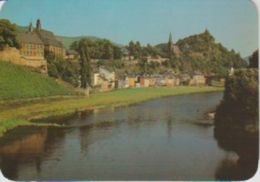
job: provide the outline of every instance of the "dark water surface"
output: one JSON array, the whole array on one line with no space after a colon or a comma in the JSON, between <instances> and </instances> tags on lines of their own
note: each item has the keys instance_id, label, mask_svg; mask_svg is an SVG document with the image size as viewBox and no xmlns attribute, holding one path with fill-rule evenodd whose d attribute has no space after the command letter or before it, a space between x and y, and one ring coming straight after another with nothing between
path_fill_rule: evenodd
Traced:
<instances>
[{"instance_id":1,"label":"dark water surface","mask_svg":"<svg viewBox=\"0 0 260 182\"><path fill-rule=\"evenodd\" d=\"M210 120L206 113L215 109L222 97L222 93L206 93L162 98L127 107L115 108L78 113L66 119L59 118L57 122L62 122L70 128L20 127L9 132L0 141L0 166L4 175L10 179L17 180L55 179L94 180L208 180L215 179L222 171L226 172L231 166L235 166L239 156L233 151L226 151L220 147L214 136L213 126L207 124Z\"/></svg>"}]
</instances>

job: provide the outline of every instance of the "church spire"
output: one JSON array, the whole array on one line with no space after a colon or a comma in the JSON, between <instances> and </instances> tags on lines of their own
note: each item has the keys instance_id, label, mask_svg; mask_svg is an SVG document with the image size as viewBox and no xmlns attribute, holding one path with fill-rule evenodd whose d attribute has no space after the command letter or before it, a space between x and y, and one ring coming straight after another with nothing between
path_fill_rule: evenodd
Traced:
<instances>
[{"instance_id":1,"label":"church spire","mask_svg":"<svg viewBox=\"0 0 260 182\"><path fill-rule=\"evenodd\" d=\"M169 44L173 44L172 35L170 31L169 40L168 44L169 42Z\"/></svg>"},{"instance_id":2,"label":"church spire","mask_svg":"<svg viewBox=\"0 0 260 182\"><path fill-rule=\"evenodd\" d=\"M172 38L172 35L170 31L168 46L168 50L169 58L171 59L173 57L174 53L174 46Z\"/></svg>"},{"instance_id":3,"label":"church spire","mask_svg":"<svg viewBox=\"0 0 260 182\"><path fill-rule=\"evenodd\" d=\"M30 22L28 30L29 32L33 32L33 27L32 22Z\"/></svg>"}]
</instances>

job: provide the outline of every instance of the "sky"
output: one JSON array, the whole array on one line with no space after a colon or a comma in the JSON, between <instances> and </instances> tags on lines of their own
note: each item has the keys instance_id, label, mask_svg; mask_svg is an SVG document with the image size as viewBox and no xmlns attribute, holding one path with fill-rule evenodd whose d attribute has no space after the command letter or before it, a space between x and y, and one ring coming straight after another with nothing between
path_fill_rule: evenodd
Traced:
<instances>
[{"instance_id":1,"label":"sky","mask_svg":"<svg viewBox=\"0 0 260 182\"><path fill-rule=\"evenodd\" d=\"M233 49L238 52L244 57L251 55L254 50L258 48L258 14L255 5L249 0L7 0L0 11L0 18L8 19L14 23L25 26L31 22L35 23L36 19L40 17L43 28L53 31L56 35L74 36L87 35L110 39L114 42L121 44L128 44L129 40L140 41L142 45L149 43L153 45L168 41L169 33L172 32L174 41L175 42L182 38L203 32L207 28L217 41L221 43L229 49Z\"/></svg>"}]
</instances>

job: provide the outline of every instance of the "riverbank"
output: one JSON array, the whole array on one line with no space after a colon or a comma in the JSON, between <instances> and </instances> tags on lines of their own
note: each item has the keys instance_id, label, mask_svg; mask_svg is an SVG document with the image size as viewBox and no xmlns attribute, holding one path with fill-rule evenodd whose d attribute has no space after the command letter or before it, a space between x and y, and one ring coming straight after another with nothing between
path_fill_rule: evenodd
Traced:
<instances>
[{"instance_id":1,"label":"riverbank","mask_svg":"<svg viewBox=\"0 0 260 182\"><path fill-rule=\"evenodd\" d=\"M29 122L32 120L63 115L83 110L100 108L112 106L120 106L132 104L148 100L166 96L171 96L185 94L198 93L219 91L223 91L223 88L217 87L212 87L206 86L202 87L182 86L177 87L167 88L143 88L125 89L117 90L105 93L98 93L94 94L89 97L64 98L56 99L46 99L39 100L32 102L25 102L13 104L12 102L8 101L2 101L2 105L0 109L0 137L7 131L18 126L29 125L36 125L37 123Z\"/></svg>"}]
</instances>

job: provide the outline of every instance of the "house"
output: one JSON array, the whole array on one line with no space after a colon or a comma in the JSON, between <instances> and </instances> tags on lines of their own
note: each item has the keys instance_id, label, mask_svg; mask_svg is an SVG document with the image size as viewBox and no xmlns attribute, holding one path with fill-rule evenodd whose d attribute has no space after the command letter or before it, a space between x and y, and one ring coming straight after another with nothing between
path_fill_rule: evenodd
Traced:
<instances>
[{"instance_id":1,"label":"house","mask_svg":"<svg viewBox=\"0 0 260 182\"><path fill-rule=\"evenodd\" d=\"M73 50L68 50L67 49L65 58L68 60L74 61L78 59L79 57L79 55L77 51Z\"/></svg>"},{"instance_id":2,"label":"house","mask_svg":"<svg viewBox=\"0 0 260 182\"><path fill-rule=\"evenodd\" d=\"M179 86L180 82L180 79L178 77L174 76L166 76L165 78L166 86L168 87Z\"/></svg>"},{"instance_id":3,"label":"house","mask_svg":"<svg viewBox=\"0 0 260 182\"><path fill-rule=\"evenodd\" d=\"M155 87L156 85L156 78L154 76L150 76L149 79L149 86L151 87Z\"/></svg>"},{"instance_id":4,"label":"house","mask_svg":"<svg viewBox=\"0 0 260 182\"><path fill-rule=\"evenodd\" d=\"M137 78L136 76L132 75L128 75L126 78L126 83L127 81L126 85L127 83L127 87L135 87L136 86Z\"/></svg>"},{"instance_id":5,"label":"house","mask_svg":"<svg viewBox=\"0 0 260 182\"><path fill-rule=\"evenodd\" d=\"M148 76L141 76L140 79L140 87L149 87L149 82L150 80Z\"/></svg>"},{"instance_id":6,"label":"house","mask_svg":"<svg viewBox=\"0 0 260 182\"><path fill-rule=\"evenodd\" d=\"M126 88L126 80L124 79L120 79L116 80L115 84L115 88L119 89Z\"/></svg>"},{"instance_id":7,"label":"house","mask_svg":"<svg viewBox=\"0 0 260 182\"><path fill-rule=\"evenodd\" d=\"M115 88L115 81L116 83L115 73L114 71L110 71L104 68L101 67L93 74L92 85L97 88L100 88L100 91L107 91Z\"/></svg>"},{"instance_id":8,"label":"house","mask_svg":"<svg viewBox=\"0 0 260 182\"><path fill-rule=\"evenodd\" d=\"M206 78L203 74L199 73L195 73L192 77L189 82L189 85L195 86L202 85L206 85Z\"/></svg>"},{"instance_id":9,"label":"house","mask_svg":"<svg viewBox=\"0 0 260 182\"><path fill-rule=\"evenodd\" d=\"M100 91L102 92L106 92L111 90L110 83L107 81L105 81L101 83Z\"/></svg>"},{"instance_id":10,"label":"house","mask_svg":"<svg viewBox=\"0 0 260 182\"><path fill-rule=\"evenodd\" d=\"M154 75L155 81L155 86L162 87L162 86L166 86L166 82L164 77L161 75L156 75L155 77Z\"/></svg>"},{"instance_id":11,"label":"house","mask_svg":"<svg viewBox=\"0 0 260 182\"><path fill-rule=\"evenodd\" d=\"M151 62L155 63L159 63L160 64L164 62L169 60L169 58L162 58L161 56L157 55L155 56L149 56L142 58L145 60L149 63L153 63Z\"/></svg>"},{"instance_id":12,"label":"house","mask_svg":"<svg viewBox=\"0 0 260 182\"><path fill-rule=\"evenodd\" d=\"M180 81L179 79L180 85L189 85L190 81L191 78L189 74L185 73L179 75Z\"/></svg>"}]
</instances>

